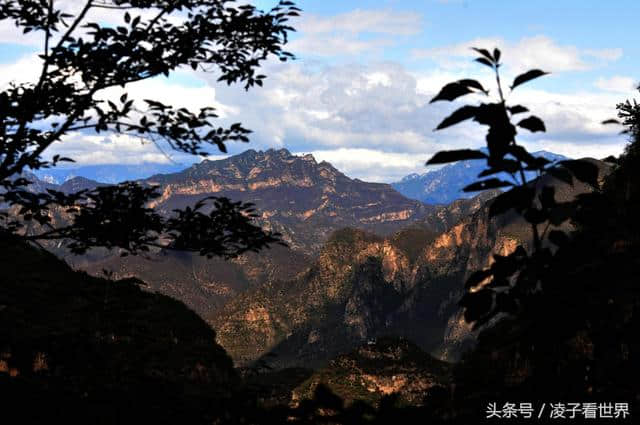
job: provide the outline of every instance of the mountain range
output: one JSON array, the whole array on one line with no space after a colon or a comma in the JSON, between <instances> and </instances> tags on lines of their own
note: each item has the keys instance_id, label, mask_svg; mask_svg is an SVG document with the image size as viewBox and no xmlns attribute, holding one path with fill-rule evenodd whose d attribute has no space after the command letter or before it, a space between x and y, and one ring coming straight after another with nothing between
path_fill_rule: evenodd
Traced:
<instances>
[{"instance_id":1,"label":"mountain range","mask_svg":"<svg viewBox=\"0 0 640 425\"><path fill-rule=\"evenodd\" d=\"M489 221L487 207L498 191L483 192L470 199L460 199L445 205L429 205L405 197L388 185L351 179L326 162L318 162L311 155L295 156L283 149L261 152L250 150L223 160L202 162L177 173L159 174L139 181L143 184L157 186L161 196L150 206L165 214L210 195L256 203L261 226L280 232L290 248L279 247L256 254L246 254L232 261L207 260L196 255L161 251L142 257L125 257L98 251L82 257L70 256L59 248L49 247L77 268L99 276L106 268L116 280L135 276L147 282L150 289L181 300L209 322L217 332L217 339L239 367L266 360L276 367L310 366L323 367L329 360L374 339L388 335L403 336L443 360L456 360L475 337L463 320L457 302L463 292L464 281L471 272L489 264L493 254L507 254L518 245L528 243L527 224L509 217ZM102 183L77 176L59 185L35 181L34 189L51 188L68 191L94 187ZM587 189L554 182L558 189L557 196L564 199ZM441 168L442 183L453 180L460 167L456 164ZM474 168L461 164L467 179Z\"/></svg>"},{"instance_id":2,"label":"mountain range","mask_svg":"<svg viewBox=\"0 0 640 425\"><path fill-rule=\"evenodd\" d=\"M81 177L103 183L114 184L125 181L138 180L146 178L152 175L164 173L175 173L187 167L178 163L142 163L129 165L125 164L109 164L87 165L75 167L60 167L40 169L34 172L38 179L51 184L61 185L67 181L77 177Z\"/></svg>"},{"instance_id":3,"label":"mountain range","mask_svg":"<svg viewBox=\"0 0 640 425\"><path fill-rule=\"evenodd\" d=\"M438 169L421 174L414 173L404 177L398 182L391 183L391 186L406 197L430 204L449 204L457 199L474 197L474 193L465 192L461 189L476 181L479 173L484 170L486 163L481 160L467 160L444 166ZM564 156L545 151L537 151L532 154L537 157L542 157L551 161L558 161L570 159ZM499 173L494 177L511 181L511 177L505 173ZM535 172L526 172L527 181L536 178Z\"/></svg>"},{"instance_id":4,"label":"mountain range","mask_svg":"<svg viewBox=\"0 0 640 425\"><path fill-rule=\"evenodd\" d=\"M491 264L494 255L507 255L520 245L527 247L531 245L531 231L528 223L514 213L489 219L489 209L493 193L485 193L458 203L467 203L464 215L445 232L435 234L415 226L384 238L361 230L347 229L334 233L314 262L303 272L290 281L281 280L255 287L233 299L209 320L218 332L218 339L237 364L246 365L262 359L277 367L308 366L322 367L327 360L369 341L389 335L405 337L440 359L454 361L475 342L475 334L464 320L458 302L465 290L464 283L471 273ZM577 182L573 185L548 177L539 184L550 185L556 188L555 201L564 202L590 190L588 186ZM594 160L602 178L609 170L608 165ZM564 223L561 228L569 229L569 223Z\"/></svg>"},{"instance_id":5,"label":"mountain range","mask_svg":"<svg viewBox=\"0 0 640 425\"><path fill-rule=\"evenodd\" d=\"M295 156L283 149L260 152L250 150L223 160L202 162L177 173L156 175L139 181L143 184L157 186L161 195L151 206L168 215L175 209L190 205L207 196L226 196L234 200L254 203L261 216L257 220L263 227L280 232L291 249L277 247L257 255L248 254L232 261L206 260L196 255L162 251L150 254L149 258L135 257L124 258L97 250L84 257L70 256L56 246L51 248L75 267L99 276L106 268L117 278L135 276L149 283L151 288L181 299L203 316L209 316L230 299L249 288L276 279L290 279L302 271L320 250L333 232L345 227L359 228L376 234L389 235L411 225L424 223L433 234L445 230L464 209L432 207L404 197L388 185L351 179L326 162L317 162L311 155ZM32 185L33 190L56 189L67 192L94 187L102 183L82 177L75 177L57 185L36 180Z\"/></svg>"},{"instance_id":6,"label":"mountain range","mask_svg":"<svg viewBox=\"0 0 640 425\"><path fill-rule=\"evenodd\" d=\"M178 173L159 175L143 180L146 184L158 186L162 196L154 202L153 207L166 213L193 203L204 196L225 196L234 200L254 203L261 215L258 222L266 228L280 232L291 247L309 253L317 252L332 232L343 227L356 227L380 234L389 234L407 225L423 219L435 211L434 207L404 197L387 184L369 183L347 177L329 163L324 161L318 163L312 155L294 156L287 149L271 150L263 152L249 150L239 155L216 161L204 161Z\"/></svg>"}]
</instances>

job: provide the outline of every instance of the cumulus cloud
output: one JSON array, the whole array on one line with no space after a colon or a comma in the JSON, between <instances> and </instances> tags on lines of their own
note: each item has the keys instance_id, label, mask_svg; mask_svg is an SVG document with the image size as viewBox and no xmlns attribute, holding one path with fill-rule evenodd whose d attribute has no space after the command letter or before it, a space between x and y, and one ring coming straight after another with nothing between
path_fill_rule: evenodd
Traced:
<instances>
[{"instance_id":1,"label":"cumulus cloud","mask_svg":"<svg viewBox=\"0 0 640 425\"><path fill-rule=\"evenodd\" d=\"M499 38L479 38L455 45L426 49L413 49L412 56L416 59L430 58L445 68L460 67L460 58L466 59L478 56L470 47L491 48L497 47L503 52L503 57L508 58L506 65L515 72L519 72L533 68L541 68L547 71L555 72L587 70L604 62L618 60L622 55L622 49L617 48L609 49L580 49L575 46L558 44L555 40L543 35L531 37L525 37L516 42L512 42Z\"/></svg>"},{"instance_id":2,"label":"cumulus cloud","mask_svg":"<svg viewBox=\"0 0 640 425\"><path fill-rule=\"evenodd\" d=\"M313 55L322 56L334 56L341 55L346 56L353 55L357 55L373 51L380 51L384 48L390 46L394 43L388 39L382 39L362 40L351 36L347 36L336 34L328 34L321 37L305 37L292 41L287 49L298 55L307 55L310 51Z\"/></svg>"},{"instance_id":3,"label":"cumulus cloud","mask_svg":"<svg viewBox=\"0 0 640 425\"><path fill-rule=\"evenodd\" d=\"M443 84L466 76L464 72L438 69L428 73L414 74L399 64L387 63L353 66L306 67L302 63L275 66L268 71L269 79L264 89L243 93L233 88L218 89L217 101L234 104L238 112L237 118L256 131L251 141L259 147L285 147L298 152L312 152L320 158L337 163L352 176L379 181L391 181L398 175L424 171L423 161L438 150L484 145L484 128L474 123L467 123L443 131L433 132L438 123L460 104L446 102L428 103L432 96ZM548 133L531 134L523 129L520 140L533 149L555 150L572 157L582 156L586 152L598 157L620 152L625 142L609 127L601 125L601 121L615 115L615 106L621 99L620 94L595 91L586 91L567 94L525 87L513 92L511 102L525 104L546 122ZM468 97L462 100L473 102L479 100ZM382 158L389 158L386 167Z\"/></svg>"},{"instance_id":4,"label":"cumulus cloud","mask_svg":"<svg viewBox=\"0 0 640 425\"><path fill-rule=\"evenodd\" d=\"M17 61L10 63L0 64L0 89L6 89L10 83L14 83L18 84L32 82L36 81L40 74L42 66L42 61L37 54L31 54L20 57Z\"/></svg>"},{"instance_id":5,"label":"cumulus cloud","mask_svg":"<svg viewBox=\"0 0 640 425\"><path fill-rule=\"evenodd\" d=\"M188 86L174 82L161 76L151 79L144 80L136 83L127 85L124 90L120 87L113 87L100 92L96 98L115 101L125 92L128 94L129 98L138 101L135 106L142 109L146 109L146 103L143 102L144 99L151 99L177 108L184 107L196 113L201 108L208 107L212 107L216 109L216 114L222 119L230 115L236 115L240 112L231 105L222 104L216 100L216 88L202 83L200 85Z\"/></svg>"},{"instance_id":6,"label":"cumulus cloud","mask_svg":"<svg viewBox=\"0 0 640 425\"><path fill-rule=\"evenodd\" d=\"M341 32L355 34L367 32L396 35L413 35L419 33L421 30L422 19L420 15L412 12L401 12L390 10L367 10L358 9L329 17L323 17L311 14L307 14L300 20L299 25L300 31L310 34Z\"/></svg>"},{"instance_id":7,"label":"cumulus cloud","mask_svg":"<svg viewBox=\"0 0 640 425\"><path fill-rule=\"evenodd\" d=\"M293 152L311 153L320 160L326 160L350 176L370 181L391 182L413 172L425 172L424 162L438 150L483 146L485 129L471 122L439 132L433 131L437 124L459 105L446 102L428 103L440 83L457 79L464 75L458 71L450 74L440 69L423 75L413 74L399 64L383 63L364 65L309 66L302 62L285 64L270 63L263 72L269 76L264 87L245 92L241 87L215 84L215 75L199 74L206 84L201 87L172 87L161 80L148 82L135 93L141 97L165 96L167 101L176 104L184 103L192 108L208 103L218 105L224 113L220 120L221 125L239 121L254 131L249 145L230 144L230 153L236 153L248 148L261 149L286 147ZM611 127L600 125L600 121L615 115L615 104L622 100L618 93L588 92L564 94L524 87L513 94L512 103L523 103L547 123L548 133L529 134L523 129L520 140L533 151L543 149L575 157L587 155L598 157L621 153L624 142ZM82 154L74 156L84 162L133 162L145 160L167 160L153 146L134 139L111 140L111 144L93 138L85 145L77 134L72 144L65 141L66 153L73 154L77 149Z\"/></svg>"},{"instance_id":8,"label":"cumulus cloud","mask_svg":"<svg viewBox=\"0 0 640 425\"><path fill-rule=\"evenodd\" d=\"M424 162L429 158L425 155L420 155L401 153L392 153L363 148L341 148L333 150L323 150L295 153L300 155L310 153L319 161L326 161L330 163L338 169L349 176L356 176L362 180L373 182L388 182L397 181L407 175L407 170L419 170L424 171Z\"/></svg>"},{"instance_id":9,"label":"cumulus cloud","mask_svg":"<svg viewBox=\"0 0 640 425\"><path fill-rule=\"evenodd\" d=\"M365 10L357 9L352 11L329 17L325 17L311 14L306 14L296 21L294 25L302 35L291 42L289 48L292 52L302 55L329 56L339 56L356 55L372 51L378 51L395 43L394 38L398 36L409 36L418 34L422 27L422 18L419 14L408 12L401 12L390 10ZM375 35L375 37L361 37L365 35Z\"/></svg>"},{"instance_id":10,"label":"cumulus cloud","mask_svg":"<svg viewBox=\"0 0 640 425\"><path fill-rule=\"evenodd\" d=\"M189 164L199 161L203 158L160 148L149 140L128 135L116 134L100 135L78 132L74 132L64 137L61 141L54 143L47 153L49 158L54 154L59 154L63 156L72 158L78 165L103 164L113 164L168 163ZM213 160L224 158L228 155L210 155L206 158Z\"/></svg>"},{"instance_id":11,"label":"cumulus cloud","mask_svg":"<svg viewBox=\"0 0 640 425\"><path fill-rule=\"evenodd\" d=\"M314 69L299 63L278 65L266 70L270 77L264 88L245 93L238 87L221 87L217 92L217 100L224 104L233 104L239 112L233 119L238 118L255 131L253 141L264 146L285 144L293 149L309 151L331 148L364 146L394 152L421 152L431 142L434 120L426 109L428 98L416 91L416 79L398 64L384 63L373 65L328 66Z\"/></svg>"},{"instance_id":12,"label":"cumulus cloud","mask_svg":"<svg viewBox=\"0 0 640 425\"><path fill-rule=\"evenodd\" d=\"M74 132L52 146L51 151L74 159L79 164L108 164L112 163L133 164L146 162L163 163L170 163L170 158L159 150L150 141L126 135L111 135L105 136Z\"/></svg>"}]
</instances>

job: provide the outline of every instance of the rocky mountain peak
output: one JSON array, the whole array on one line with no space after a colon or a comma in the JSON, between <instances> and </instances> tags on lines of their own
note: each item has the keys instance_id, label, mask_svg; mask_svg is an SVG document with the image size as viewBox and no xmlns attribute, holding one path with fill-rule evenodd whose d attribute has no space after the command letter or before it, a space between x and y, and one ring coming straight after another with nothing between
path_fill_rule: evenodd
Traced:
<instances>
[{"instance_id":1,"label":"rocky mountain peak","mask_svg":"<svg viewBox=\"0 0 640 425\"><path fill-rule=\"evenodd\" d=\"M196 180L215 179L217 183L223 185L227 183L241 184L246 181L250 187L252 182L259 182L270 179L285 178L282 182L296 185L295 181L305 181L308 185L310 179L317 181L322 180L322 177L334 180L338 175L347 178L327 163L317 163L312 154L301 156L294 155L286 149L259 151L251 149L240 154L220 160L205 160L179 173L175 173L167 176L156 176L152 177L160 183L170 181L178 184L180 180L192 182ZM247 190L253 190L248 186Z\"/></svg>"},{"instance_id":2,"label":"rocky mountain peak","mask_svg":"<svg viewBox=\"0 0 640 425\"><path fill-rule=\"evenodd\" d=\"M272 154L278 156L282 158L286 158L292 156L294 156L287 149L283 148L279 149L275 149L271 148L266 151L266 154Z\"/></svg>"},{"instance_id":3,"label":"rocky mountain peak","mask_svg":"<svg viewBox=\"0 0 640 425\"><path fill-rule=\"evenodd\" d=\"M317 162L312 154L294 155L286 149L263 151L248 150L241 154L214 161L204 161L179 173L153 176L146 183L159 185L162 195L151 205L170 214L174 209L192 205L204 196L224 196L234 200L254 203L258 212L260 224L267 229L279 232L291 247L301 249L307 253L316 252L332 232L343 227L354 227L377 233L388 234L424 217L434 209L404 197L387 184L365 182L350 178L325 161Z\"/></svg>"}]
</instances>

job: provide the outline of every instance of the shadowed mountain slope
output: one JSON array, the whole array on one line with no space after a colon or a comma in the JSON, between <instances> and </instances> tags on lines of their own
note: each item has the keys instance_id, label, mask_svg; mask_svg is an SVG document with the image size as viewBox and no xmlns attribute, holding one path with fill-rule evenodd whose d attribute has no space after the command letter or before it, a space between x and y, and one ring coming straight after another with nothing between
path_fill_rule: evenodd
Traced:
<instances>
[{"instance_id":1,"label":"shadowed mountain slope","mask_svg":"<svg viewBox=\"0 0 640 425\"><path fill-rule=\"evenodd\" d=\"M15 423L51 422L60 419L67 423L114 423L151 420L198 421L215 415L216 406L221 406L228 390L239 384L230 359L215 340L215 332L192 311L179 302L166 296L141 290L132 280L112 281L96 278L74 271L51 254L14 241L3 240L0 244L0 267L3 271L0 280L0 387L5 421L15 416Z\"/></svg>"}]
</instances>

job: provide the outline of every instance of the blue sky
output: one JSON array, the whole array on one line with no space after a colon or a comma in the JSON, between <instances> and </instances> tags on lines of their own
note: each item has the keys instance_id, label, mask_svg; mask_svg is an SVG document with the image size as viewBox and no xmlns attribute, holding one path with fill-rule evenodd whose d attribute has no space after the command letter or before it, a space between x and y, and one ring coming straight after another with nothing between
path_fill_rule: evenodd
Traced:
<instances>
[{"instance_id":1,"label":"blue sky","mask_svg":"<svg viewBox=\"0 0 640 425\"><path fill-rule=\"evenodd\" d=\"M231 154L247 149L287 148L294 153L313 153L318 160L328 160L349 175L366 180L390 182L412 172L425 172L424 161L438 150L482 145L484 129L469 124L441 132L432 132L439 122L458 105L427 103L443 84L462 78L475 78L492 88L493 78L482 66L474 63L471 46L502 49L505 81L530 68L540 68L553 73L517 89L510 99L526 105L547 122L547 134L522 134L520 140L531 150L545 149L573 157L601 157L622 152L625 142L612 127L600 126L600 121L615 115L615 104L638 94L634 88L640 79L640 48L633 33L640 13L640 1L624 0L613 2L587 0L577 1L424 0L332 1L297 1L304 13L291 24L299 30L292 36L289 48L299 59L289 63L270 62L263 67L268 79L264 87L245 92L242 88L217 85L215 75L182 70L171 76L141 83L128 91L141 97L160 96L163 101L193 108L211 104L219 109L222 123L240 121L254 131L250 145L231 146ZM152 144L126 138L76 134L57 146L55 151L74 156L81 163L124 163L168 161ZM14 76L25 78L38 69L36 54L41 41L12 33L11 29L0 25L0 84L5 84ZM173 159L185 163L200 160L174 154ZM275 1L254 1L259 8L270 8ZM112 14L99 19L116 21L120 18ZM74 1L60 0L69 4L72 11Z\"/></svg>"}]
</instances>

